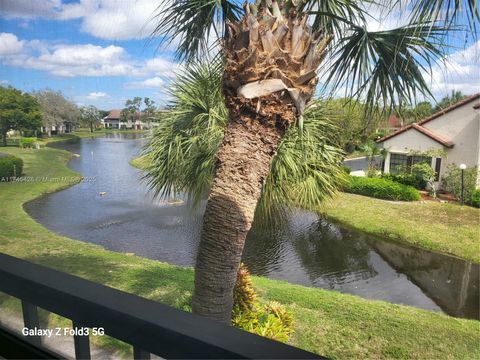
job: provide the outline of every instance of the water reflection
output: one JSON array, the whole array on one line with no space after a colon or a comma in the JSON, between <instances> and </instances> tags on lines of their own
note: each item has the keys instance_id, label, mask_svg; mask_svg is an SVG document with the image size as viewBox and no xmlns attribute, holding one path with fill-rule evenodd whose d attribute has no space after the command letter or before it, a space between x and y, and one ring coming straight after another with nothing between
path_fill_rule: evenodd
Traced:
<instances>
[{"instance_id":1,"label":"water reflection","mask_svg":"<svg viewBox=\"0 0 480 360\"><path fill-rule=\"evenodd\" d=\"M294 283L336 290L361 296L438 311L442 309L449 314L478 319L479 305L478 296L479 266L459 259L378 239L323 220L313 213L298 210L273 229L264 229L256 224L248 236L243 258L252 273L287 280ZM86 177L93 177L95 181L81 183L65 190L39 198L25 206L29 214L49 229L69 237L99 244L111 250L138 255L179 265L193 266L200 234L204 204L195 208L186 202L172 204L167 201L154 200L141 180L142 172L129 166L128 161L138 155L143 140L136 134L128 135L129 140L123 135L112 134L105 138L83 139L79 142L54 145L80 155L70 162L69 166Z\"/></svg>"}]
</instances>

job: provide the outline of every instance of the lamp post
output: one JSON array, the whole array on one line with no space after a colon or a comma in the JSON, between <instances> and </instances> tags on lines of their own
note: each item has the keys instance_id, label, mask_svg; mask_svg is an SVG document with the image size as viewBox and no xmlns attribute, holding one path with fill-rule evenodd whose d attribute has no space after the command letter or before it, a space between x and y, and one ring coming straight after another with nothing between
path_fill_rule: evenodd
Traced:
<instances>
[{"instance_id":1,"label":"lamp post","mask_svg":"<svg viewBox=\"0 0 480 360\"><path fill-rule=\"evenodd\" d=\"M459 167L461 170L461 204L463 207L464 203L464 171L466 168L467 167L466 164L463 163L459 165Z\"/></svg>"}]
</instances>

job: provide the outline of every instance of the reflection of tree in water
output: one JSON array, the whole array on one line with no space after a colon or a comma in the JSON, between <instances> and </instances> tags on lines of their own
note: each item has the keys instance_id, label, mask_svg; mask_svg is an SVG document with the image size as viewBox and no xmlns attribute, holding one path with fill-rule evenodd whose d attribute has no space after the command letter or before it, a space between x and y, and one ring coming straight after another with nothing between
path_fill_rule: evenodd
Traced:
<instances>
[{"instance_id":1,"label":"reflection of tree in water","mask_svg":"<svg viewBox=\"0 0 480 360\"><path fill-rule=\"evenodd\" d=\"M243 253L242 260L247 266L251 273L257 275L266 275L276 270L280 269L286 258L291 257L291 240L295 239L299 230L304 231L317 221L318 216L311 212L299 210L289 210L284 208L280 208L268 219L260 219L256 218L248 235Z\"/></svg>"},{"instance_id":2,"label":"reflection of tree in water","mask_svg":"<svg viewBox=\"0 0 480 360\"><path fill-rule=\"evenodd\" d=\"M283 226L268 226L254 222L252 228L248 234L243 253L242 260L247 266L251 273L257 275L266 275L277 268L281 264L284 246L285 236L284 232L285 230Z\"/></svg>"},{"instance_id":3,"label":"reflection of tree in water","mask_svg":"<svg viewBox=\"0 0 480 360\"><path fill-rule=\"evenodd\" d=\"M451 315L475 319L480 319L479 307L480 308L478 295L479 289L480 268L478 264L473 264L458 258L403 245L378 241L371 243L379 255L399 272L403 273L446 312Z\"/></svg>"},{"instance_id":4,"label":"reflection of tree in water","mask_svg":"<svg viewBox=\"0 0 480 360\"><path fill-rule=\"evenodd\" d=\"M336 226L324 220L319 220L304 232L298 234L293 242L294 248L302 262L302 264L314 284L320 279L328 283L332 289L337 284L359 280L373 277L378 274L372 267L369 262L369 255L370 247L364 239L362 235L346 230L341 230Z\"/></svg>"},{"instance_id":5,"label":"reflection of tree in water","mask_svg":"<svg viewBox=\"0 0 480 360\"><path fill-rule=\"evenodd\" d=\"M311 282L315 284L319 280L324 281L332 288L336 284L371 278L377 274L369 263L369 247L362 235L345 230L341 230L336 226L324 220L319 220L317 216L307 212L299 211L285 218L283 222L274 226L269 226L265 224L254 223L252 229L248 235L243 255L243 260L252 273L259 275L265 275L279 269L285 258L295 256L309 277Z\"/></svg>"}]
</instances>

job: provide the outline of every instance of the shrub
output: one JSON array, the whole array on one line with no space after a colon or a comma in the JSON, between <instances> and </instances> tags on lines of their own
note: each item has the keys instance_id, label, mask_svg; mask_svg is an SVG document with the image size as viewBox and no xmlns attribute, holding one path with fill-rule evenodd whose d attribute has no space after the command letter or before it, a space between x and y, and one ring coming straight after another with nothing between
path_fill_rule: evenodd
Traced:
<instances>
[{"instance_id":1,"label":"shrub","mask_svg":"<svg viewBox=\"0 0 480 360\"><path fill-rule=\"evenodd\" d=\"M371 178L350 176L350 178L346 185L344 185L343 191L351 193L389 200L406 201L411 201L420 200L420 195L416 189L412 187L389 180L380 178Z\"/></svg>"},{"instance_id":2,"label":"shrub","mask_svg":"<svg viewBox=\"0 0 480 360\"><path fill-rule=\"evenodd\" d=\"M243 312L247 311L252 310L256 302L256 294L253 288L249 272L245 265L241 262L240 268L237 275L237 279L234 290L234 307L238 307L235 311L239 312Z\"/></svg>"},{"instance_id":3,"label":"shrub","mask_svg":"<svg viewBox=\"0 0 480 360\"><path fill-rule=\"evenodd\" d=\"M19 140L19 146L22 148L35 148L35 147L37 143L37 138L33 137L24 137Z\"/></svg>"},{"instance_id":4,"label":"shrub","mask_svg":"<svg viewBox=\"0 0 480 360\"><path fill-rule=\"evenodd\" d=\"M365 174L367 178L378 178L380 173L380 172L375 165L371 164L370 164Z\"/></svg>"},{"instance_id":5,"label":"shrub","mask_svg":"<svg viewBox=\"0 0 480 360\"><path fill-rule=\"evenodd\" d=\"M9 155L0 157L0 181L8 181L10 177L21 176L23 169L23 160L14 156Z\"/></svg>"},{"instance_id":6,"label":"shrub","mask_svg":"<svg viewBox=\"0 0 480 360\"><path fill-rule=\"evenodd\" d=\"M429 190L430 194L434 197L436 197L436 194L437 190L435 182L436 174L435 170L428 164L426 163L417 163L412 166L412 175L425 181L429 186Z\"/></svg>"},{"instance_id":7,"label":"shrub","mask_svg":"<svg viewBox=\"0 0 480 360\"><path fill-rule=\"evenodd\" d=\"M344 165L340 165L340 167L345 174L349 175L351 171L352 170L348 167Z\"/></svg>"},{"instance_id":8,"label":"shrub","mask_svg":"<svg viewBox=\"0 0 480 360\"><path fill-rule=\"evenodd\" d=\"M413 174L405 173L399 174L383 173L382 178L400 183L409 186L411 186L417 189L425 189L427 184L425 180L418 174Z\"/></svg>"},{"instance_id":9,"label":"shrub","mask_svg":"<svg viewBox=\"0 0 480 360\"><path fill-rule=\"evenodd\" d=\"M480 189L475 189L472 193L471 197L469 199L468 204L474 207L479 208L480 208Z\"/></svg>"},{"instance_id":10,"label":"shrub","mask_svg":"<svg viewBox=\"0 0 480 360\"><path fill-rule=\"evenodd\" d=\"M461 171L457 164L449 164L443 177L442 182L443 188L448 191L452 193L459 199L461 196ZM464 199L471 199L472 195L476 188L476 183L478 171L477 167L472 167L464 170Z\"/></svg>"},{"instance_id":11,"label":"shrub","mask_svg":"<svg viewBox=\"0 0 480 360\"><path fill-rule=\"evenodd\" d=\"M252 286L250 276L248 270L242 262L237 277L237 281L234 290L234 305L232 311L232 325L247 331L279 341L287 342L289 336L293 331L293 318L290 312L281 304L277 302L270 302L262 307L258 303L256 299L256 294Z\"/></svg>"}]
</instances>

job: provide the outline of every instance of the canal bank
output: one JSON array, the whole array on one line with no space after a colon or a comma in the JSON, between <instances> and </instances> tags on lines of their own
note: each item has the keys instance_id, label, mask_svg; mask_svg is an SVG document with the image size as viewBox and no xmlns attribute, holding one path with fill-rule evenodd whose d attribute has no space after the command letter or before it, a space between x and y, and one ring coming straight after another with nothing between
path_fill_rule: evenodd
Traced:
<instances>
[{"instance_id":1,"label":"canal bank","mask_svg":"<svg viewBox=\"0 0 480 360\"><path fill-rule=\"evenodd\" d=\"M479 356L478 343L478 321L452 318L438 313L376 301L362 299L358 297L320 289L309 288L255 276L254 283L262 301L276 300L287 305L294 315L296 331L290 342L298 347L334 358L389 358L393 357L426 358L473 358ZM146 297L172 306L181 307L190 294L193 284L193 271L189 268L178 267L143 258L105 250L100 246L74 240L52 233L29 217L22 208L23 204L45 193L54 191L69 185L55 182L0 184L0 251ZM36 151L8 148L6 152L22 157L25 162L25 175L56 178L77 176L78 175L64 165L73 156L65 151L47 148ZM14 307L13 302L2 297L2 306ZM99 339L106 346L113 345L105 339ZM51 319L52 323L62 320Z\"/></svg>"}]
</instances>

